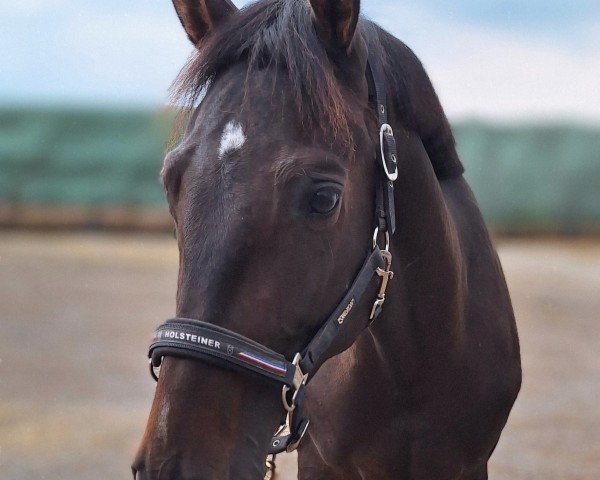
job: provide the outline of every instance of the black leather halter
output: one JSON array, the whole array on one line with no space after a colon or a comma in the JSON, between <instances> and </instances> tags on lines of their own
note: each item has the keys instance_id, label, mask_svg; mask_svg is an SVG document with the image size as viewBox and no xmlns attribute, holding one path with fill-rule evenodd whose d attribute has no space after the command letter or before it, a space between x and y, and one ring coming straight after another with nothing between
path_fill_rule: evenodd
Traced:
<instances>
[{"instance_id":1,"label":"black leather halter","mask_svg":"<svg viewBox=\"0 0 600 480\"><path fill-rule=\"evenodd\" d=\"M388 281L394 276L391 270L392 256L389 251L389 237L395 230L395 217L393 183L398 175L396 145L392 129L388 123L385 79L378 59L369 58L366 71L369 87L369 99L377 113L379 132L379 144L376 154L377 165L375 210L375 232L373 238L373 249L368 255L347 293L304 350L299 352L291 362L282 355L230 330L199 320L179 318L169 320L157 329L149 350L150 371L154 379L158 380L155 369L160 367L163 357L170 356L196 359L258 375L268 380L282 384L282 400L286 415L285 422L272 439L268 449L269 455L296 449L307 429L310 421L303 415L303 407L306 383L316 372L325 359L325 355L337 337L342 327L351 317L351 312L358 303L374 277L378 275L381 279L379 292L373 304L370 317L371 322L381 313ZM385 247L380 249L378 242L381 235L385 237Z\"/></svg>"}]
</instances>

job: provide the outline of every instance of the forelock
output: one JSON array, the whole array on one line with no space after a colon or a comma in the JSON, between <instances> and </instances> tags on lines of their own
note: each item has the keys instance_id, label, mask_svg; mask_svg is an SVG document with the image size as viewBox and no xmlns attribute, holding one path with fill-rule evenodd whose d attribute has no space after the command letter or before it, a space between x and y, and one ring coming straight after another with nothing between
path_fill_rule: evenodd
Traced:
<instances>
[{"instance_id":1,"label":"forelock","mask_svg":"<svg viewBox=\"0 0 600 480\"><path fill-rule=\"evenodd\" d=\"M291 84L291 90L297 110L306 128L319 129L335 138L351 141L349 122L350 114L334 72L334 67L317 35L312 20L308 1L294 0L262 0L240 10L207 36L177 77L172 87L172 100L185 112L190 112L213 82L230 67L240 62L247 62L247 77L257 70L269 68L286 73Z\"/></svg>"}]
</instances>

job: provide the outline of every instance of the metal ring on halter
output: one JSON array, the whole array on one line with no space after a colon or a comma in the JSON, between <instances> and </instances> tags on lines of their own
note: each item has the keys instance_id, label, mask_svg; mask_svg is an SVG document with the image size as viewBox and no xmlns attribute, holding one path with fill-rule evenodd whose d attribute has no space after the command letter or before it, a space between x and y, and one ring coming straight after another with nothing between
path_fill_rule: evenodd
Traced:
<instances>
[{"instance_id":1,"label":"metal ring on halter","mask_svg":"<svg viewBox=\"0 0 600 480\"><path fill-rule=\"evenodd\" d=\"M300 353L296 353L292 363L296 368L294 375L294 380L293 382L295 391L294 391L291 404L289 402L288 404L287 395L291 388L285 384L282 388L282 402L285 409L288 413L293 412L296 407L296 401L300 388L305 385L308 378L308 374L303 374L299 366L302 357Z\"/></svg>"},{"instance_id":2,"label":"metal ring on halter","mask_svg":"<svg viewBox=\"0 0 600 480\"><path fill-rule=\"evenodd\" d=\"M293 412L295 410L296 406L294 401L296 396L296 394L293 395L291 406L288 402L287 397L287 393L291 390L289 389L291 388L286 385L285 384L282 388L282 402L285 410L289 413Z\"/></svg>"},{"instance_id":3,"label":"metal ring on halter","mask_svg":"<svg viewBox=\"0 0 600 480\"><path fill-rule=\"evenodd\" d=\"M155 371L154 365L153 364L152 359L149 359L149 365L150 373L153 379L154 379L157 383L159 378Z\"/></svg>"},{"instance_id":4,"label":"metal ring on halter","mask_svg":"<svg viewBox=\"0 0 600 480\"><path fill-rule=\"evenodd\" d=\"M379 227L376 227L373 236L373 250L378 245L379 229ZM390 236L388 231L387 230L384 234L385 238L385 251L389 251L390 243Z\"/></svg>"},{"instance_id":5,"label":"metal ring on halter","mask_svg":"<svg viewBox=\"0 0 600 480\"><path fill-rule=\"evenodd\" d=\"M389 180L393 182L398 178L398 169L396 164L395 168L395 172L391 174L388 169L386 161L386 157L384 145L384 134L386 134L393 137L393 131L392 127L388 124L382 124L380 130L380 138L381 158L383 167L386 175Z\"/></svg>"}]
</instances>

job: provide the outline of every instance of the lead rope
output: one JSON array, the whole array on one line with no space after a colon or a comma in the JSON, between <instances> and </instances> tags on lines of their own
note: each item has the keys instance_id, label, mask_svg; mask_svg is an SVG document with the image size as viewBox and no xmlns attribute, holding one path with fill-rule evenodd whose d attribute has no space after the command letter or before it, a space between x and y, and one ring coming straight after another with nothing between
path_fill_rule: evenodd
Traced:
<instances>
[{"instance_id":1,"label":"lead rope","mask_svg":"<svg viewBox=\"0 0 600 480\"><path fill-rule=\"evenodd\" d=\"M264 480L276 480L276 464L275 462L276 456L275 454L271 454L267 456L266 461L267 472L266 472Z\"/></svg>"}]
</instances>

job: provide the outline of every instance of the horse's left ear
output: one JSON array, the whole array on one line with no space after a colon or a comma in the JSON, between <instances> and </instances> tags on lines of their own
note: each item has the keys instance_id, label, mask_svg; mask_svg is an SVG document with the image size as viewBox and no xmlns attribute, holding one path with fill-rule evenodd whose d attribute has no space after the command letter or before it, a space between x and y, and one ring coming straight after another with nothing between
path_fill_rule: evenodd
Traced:
<instances>
[{"instance_id":1,"label":"horse's left ear","mask_svg":"<svg viewBox=\"0 0 600 480\"><path fill-rule=\"evenodd\" d=\"M194 45L198 46L203 37L225 19L237 11L237 7L229 0L172 0L179 18L190 40Z\"/></svg>"},{"instance_id":2,"label":"horse's left ear","mask_svg":"<svg viewBox=\"0 0 600 480\"><path fill-rule=\"evenodd\" d=\"M316 28L322 40L330 50L347 51L350 46L355 33L360 11L360 0L309 0L311 5Z\"/></svg>"}]
</instances>

